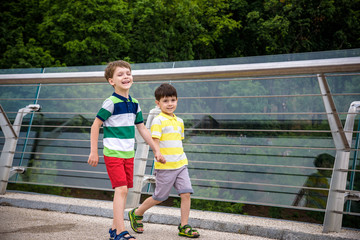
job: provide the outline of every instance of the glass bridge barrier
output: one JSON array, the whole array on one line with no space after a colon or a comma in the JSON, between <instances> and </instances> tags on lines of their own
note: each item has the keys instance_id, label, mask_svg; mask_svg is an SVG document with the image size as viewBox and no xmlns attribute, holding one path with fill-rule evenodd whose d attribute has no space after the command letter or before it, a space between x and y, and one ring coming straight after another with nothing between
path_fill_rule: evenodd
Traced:
<instances>
[{"instance_id":1,"label":"glass bridge barrier","mask_svg":"<svg viewBox=\"0 0 360 240\"><path fill-rule=\"evenodd\" d=\"M184 119L185 129L184 149L189 160L189 171L194 190L192 198L198 199L302 210L325 214L328 210L341 216L360 216L360 203L351 197L351 207L345 192L355 197L360 188L358 150L359 116L354 114L354 129L343 128L350 104L360 99L360 48L346 51L337 51L242 58L145 64L133 64L134 83L130 92L131 96L139 100L146 124L152 116L150 110L154 108L154 89L164 82L172 83L177 88L179 101L176 115ZM90 147L90 127L104 99L111 95L113 90L103 76L104 66L85 67L53 68L42 69L37 72L16 73L14 69L0 71L0 102L10 121L13 122L19 109L30 104L41 104L41 110L26 115L21 126L12 166L25 168L25 173L15 174L9 179L9 184L26 184L112 191L103 159L95 169L87 164ZM143 184L143 178L151 176L153 168L153 153L137 138L136 150L143 148L146 154L136 155L136 161L143 164L136 168L134 179L136 187L129 193L128 206L139 204L139 194L152 194L153 190L149 184ZM347 174L345 190L334 187L332 181L338 160L338 152L343 149L348 152L348 163L340 169ZM329 210L327 205L332 191L341 192L341 210ZM339 148L339 142L346 143L347 133L352 134L345 148ZM5 144L4 131L0 136L0 146ZM101 132L99 143L99 155L102 155ZM323 231L338 231L333 226ZM176 193L172 191L171 196L176 197ZM350 172L354 180L349 179Z\"/></svg>"}]
</instances>

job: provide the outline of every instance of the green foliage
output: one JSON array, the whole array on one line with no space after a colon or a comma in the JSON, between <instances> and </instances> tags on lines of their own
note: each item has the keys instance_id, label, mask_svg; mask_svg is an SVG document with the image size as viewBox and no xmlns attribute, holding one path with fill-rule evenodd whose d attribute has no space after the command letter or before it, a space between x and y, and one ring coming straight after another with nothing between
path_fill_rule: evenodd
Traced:
<instances>
[{"instance_id":1,"label":"green foliage","mask_svg":"<svg viewBox=\"0 0 360 240\"><path fill-rule=\"evenodd\" d=\"M318 0L312 1L302 0L298 1L258 0L254 1L246 0L178 0L174 1L160 0L137 0L133 1L101 0L70 1L52 0L18 0L14 1L0 1L0 68L25 68L88 65L100 65L116 59L126 59L134 63L181 61L190 60L249 56L356 48L360 48L360 0L355 0Z\"/></svg>"},{"instance_id":2,"label":"green foliage","mask_svg":"<svg viewBox=\"0 0 360 240\"><path fill-rule=\"evenodd\" d=\"M270 207L269 209L269 213L268 213L270 217L274 218L278 218L279 219L283 217L281 217L282 213L282 209L277 207Z\"/></svg>"},{"instance_id":3,"label":"green foliage","mask_svg":"<svg viewBox=\"0 0 360 240\"><path fill-rule=\"evenodd\" d=\"M225 202L206 200L196 199L192 199L191 202L191 208L194 209L206 211L221 212L226 213L243 214L243 209L244 204L240 203L235 203ZM181 202L180 199L174 199L174 207L180 207Z\"/></svg>"},{"instance_id":4,"label":"green foliage","mask_svg":"<svg viewBox=\"0 0 360 240\"><path fill-rule=\"evenodd\" d=\"M316 220L316 221L323 222L325 213L323 212L307 211L306 214L310 217ZM355 224L350 224L350 226L353 225ZM348 224L347 226L349 226ZM345 221L344 222L345 224Z\"/></svg>"},{"instance_id":5,"label":"green foliage","mask_svg":"<svg viewBox=\"0 0 360 240\"><path fill-rule=\"evenodd\" d=\"M48 186L38 185L22 184L18 184L20 183L15 184L9 183L7 187L8 190L13 190L30 192L34 192L39 193L56 195L65 196L70 196L70 190L65 188L60 187Z\"/></svg>"},{"instance_id":6,"label":"green foliage","mask_svg":"<svg viewBox=\"0 0 360 240\"><path fill-rule=\"evenodd\" d=\"M41 68L47 66L59 66L59 62L55 61L54 57L51 56L50 51L46 50L39 46L35 39L31 38L28 43L24 44L22 36L18 36L20 37L16 39L16 44L13 48L9 48L3 55L3 57L0 61L0 64L9 68L17 67L24 68Z\"/></svg>"},{"instance_id":7,"label":"green foliage","mask_svg":"<svg viewBox=\"0 0 360 240\"><path fill-rule=\"evenodd\" d=\"M344 227L348 227L360 229L360 224L359 217L357 216L344 215L343 217L342 226Z\"/></svg>"},{"instance_id":8,"label":"green foliage","mask_svg":"<svg viewBox=\"0 0 360 240\"><path fill-rule=\"evenodd\" d=\"M39 31L38 34L44 44L53 46L50 49L53 54L61 58L60 60L71 66L82 65L99 65L117 59L125 57L129 47L129 42L122 33L128 32L131 27L126 2L113 0L99 1L88 0L86 1L55 1L45 0L40 3L40 8L43 12L43 19L38 26Z\"/></svg>"}]
</instances>

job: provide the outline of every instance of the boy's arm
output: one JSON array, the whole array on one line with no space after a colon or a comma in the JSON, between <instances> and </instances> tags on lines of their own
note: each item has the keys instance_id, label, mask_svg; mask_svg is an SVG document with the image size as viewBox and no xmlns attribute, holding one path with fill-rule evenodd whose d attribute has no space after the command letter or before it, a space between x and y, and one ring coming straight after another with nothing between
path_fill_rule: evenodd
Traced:
<instances>
[{"instance_id":1,"label":"boy's arm","mask_svg":"<svg viewBox=\"0 0 360 240\"><path fill-rule=\"evenodd\" d=\"M88 164L94 167L96 167L99 161L98 148L98 144L99 134L100 128L103 123L100 119L96 118L95 119L91 127L90 140L91 147L90 154L88 160Z\"/></svg>"},{"instance_id":2,"label":"boy's arm","mask_svg":"<svg viewBox=\"0 0 360 240\"><path fill-rule=\"evenodd\" d=\"M143 138L149 145L152 149L154 153L155 159L159 162L164 163L166 162L165 158L161 155L160 151L159 142L156 142L159 144L156 144L151 136L151 134L144 124L145 123L139 123L141 124L137 124L136 126L140 134Z\"/></svg>"},{"instance_id":3,"label":"boy's arm","mask_svg":"<svg viewBox=\"0 0 360 240\"><path fill-rule=\"evenodd\" d=\"M156 158L158 162L165 164L166 162L166 160L164 156L160 154L160 157L162 158L157 159L159 158ZM152 138L156 146L158 146L160 150L160 141L159 138ZM160 151L158 152L160 153Z\"/></svg>"}]
</instances>

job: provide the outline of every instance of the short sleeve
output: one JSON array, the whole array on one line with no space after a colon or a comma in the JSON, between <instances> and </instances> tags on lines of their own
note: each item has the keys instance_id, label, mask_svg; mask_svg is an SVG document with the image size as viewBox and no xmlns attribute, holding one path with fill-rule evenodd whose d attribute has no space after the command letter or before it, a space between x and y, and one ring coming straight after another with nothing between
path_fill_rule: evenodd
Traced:
<instances>
[{"instance_id":1,"label":"short sleeve","mask_svg":"<svg viewBox=\"0 0 360 240\"><path fill-rule=\"evenodd\" d=\"M114 110L114 103L110 99L106 99L103 103L102 107L97 114L97 116L96 117L103 121L103 122L107 120L112 114Z\"/></svg>"},{"instance_id":2,"label":"short sleeve","mask_svg":"<svg viewBox=\"0 0 360 240\"><path fill-rule=\"evenodd\" d=\"M151 132L152 138L156 138L160 139L162 130L161 129L161 120L157 117L155 117L152 122L151 127Z\"/></svg>"},{"instance_id":3,"label":"short sleeve","mask_svg":"<svg viewBox=\"0 0 360 240\"><path fill-rule=\"evenodd\" d=\"M182 120L180 125L181 127L181 138L183 141L184 137L184 124Z\"/></svg>"}]
</instances>

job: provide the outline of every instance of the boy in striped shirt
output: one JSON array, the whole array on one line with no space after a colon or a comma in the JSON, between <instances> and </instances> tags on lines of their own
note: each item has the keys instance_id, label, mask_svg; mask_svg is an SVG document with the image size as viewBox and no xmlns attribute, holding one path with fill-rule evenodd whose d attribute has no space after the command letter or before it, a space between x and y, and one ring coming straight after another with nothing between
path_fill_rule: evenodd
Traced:
<instances>
[{"instance_id":1,"label":"boy in striped shirt","mask_svg":"<svg viewBox=\"0 0 360 240\"><path fill-rule=\"evenodd\" d=\"M161 84L155 91L156 104L161 109L161 113L153 119L151 126L151 133L156 145L160 147L160 152L165 158L166 162L155 162L155 169L154 173L156 180L155 192L152 196L148 198L138 207L129 212L129 217L132 229L137 233L141 233L144 231L142 222L143 214L150 208L158 204L167 199L173 186L177 191L181 199L181 222L178 227L179 233L177 235L192 238L196 238L200 236L197 230L193 229L188 223L191 202L190 197L193 191L187 167L188 163L187 157L183 150L182 141L184 138L184 125L183 120L174 114L177 106L177 91L171 84Z\"/></svg>"},{"instance_id":2,"label":"boy in striped shirt","mask_svg":"<svg viewBox=\"0 0 360 240\"><path fill-rule=\"evenodd\" d=\"M105 77L109 83L114 87L114 94L105 100L94 121L91 128L91 151L87 162L92 166L96 167L99 161L98 146L99 131L102 124L104 133L103 142L104 147L103 149L104 159L107 170L112 186L115 191L113 202L113 221L112 228L109 229L110 239L120 240L131 239L136 239L125 230L124 219L124 213L128 189L133 187L134 148L135 140L135 125L143 138L150 146L153 150L155 158L159 161L165 161L160 152L159 146L155 144L148 129L144 126L142 113L138 101L129 95L129 90L133 83L130 63L120 60L109 63L105 70Z\"/></svg>"}]
</instances>

